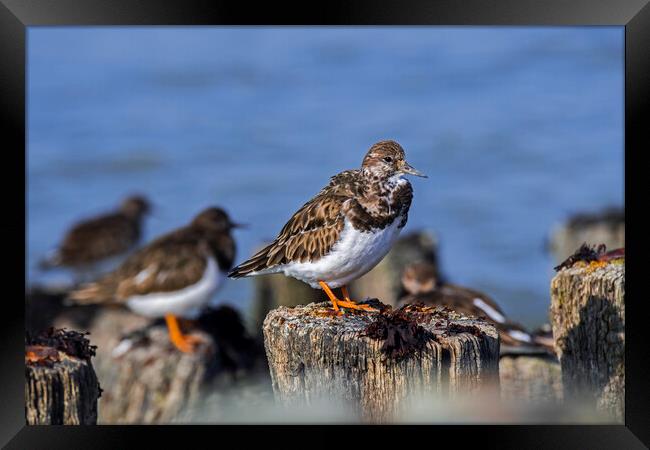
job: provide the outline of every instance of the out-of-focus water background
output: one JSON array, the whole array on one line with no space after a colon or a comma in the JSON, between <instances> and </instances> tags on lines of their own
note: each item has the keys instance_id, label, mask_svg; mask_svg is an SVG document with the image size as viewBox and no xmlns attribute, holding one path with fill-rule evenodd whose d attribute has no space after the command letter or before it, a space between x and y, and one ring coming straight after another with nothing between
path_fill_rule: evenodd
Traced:
<instances>
[{"instance_id":1,"label":"out-of-focus water background","mask_svg":"<svg viewBox=\"0 0 650 450\"><path fill-rule=\"evenodd\" d=\"M341 170L358 167L367 148L379 139L395 139L405 147L410 164L429 175L429 179L413 179L414 198L406 230L429 229L439 239L441 267L450 280L488 292L513 319L531 327L547 321L553 261L544 249L544 240L552 226L573 212L623 204L623 147L624 31L622 27L484 27L377 27L349 28L327 27L149 27L54 28L34 27L28 29L27 283L52 281L66 274L41 274L35 267L37 260L57 243L73 221L115 207L123 196L136 191L149 195L157 207L145 226L145 241L188 222L198 211L212 203L226 208L235 220L251 224L249 229L236 232L239 263L264 241L273 238L292 213ZM245 311L253 292L250 280L230 280L217 296Z\"/></svg>"}]
</instances>

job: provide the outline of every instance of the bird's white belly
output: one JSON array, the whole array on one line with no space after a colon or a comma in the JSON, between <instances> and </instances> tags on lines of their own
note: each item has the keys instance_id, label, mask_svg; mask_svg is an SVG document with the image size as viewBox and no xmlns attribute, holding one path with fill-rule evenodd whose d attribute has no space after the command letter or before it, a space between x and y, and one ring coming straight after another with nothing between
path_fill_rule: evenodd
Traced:
<instances>
[{"instance_id":1,"label":"bird's white belly","mask_svg":"<svg viewBox=\"0 0 650 450\"><path fill-rule=\"evenodd\" d=\"M398 225L402 219L398 217L393 223L383 229L366 232L355 230L347 218L339 240L328 254L314 262L296 262L283 265L278 271L307 283L314 288L320 288L318 281L324 281L332 288L343 286L365 274L381 261L388 252L401 231Z\"/></svg>"},{"instance_id":2,"label":"bird's white belly","mask_svg":"<svg viewBox=\"0 0 650 450\"><path fill-rule=\"evenodd\" d=\"M214 259L210 258L203 275L199 281L180 290L167 292L160 292L130 297L127 301L128 307L136 313L148 317L161 317L167 314L171 314L192 319L198 316L202 307L208 303L216 292L223 284L227 274L220 271Z\"/></svg>"}]
</instances>

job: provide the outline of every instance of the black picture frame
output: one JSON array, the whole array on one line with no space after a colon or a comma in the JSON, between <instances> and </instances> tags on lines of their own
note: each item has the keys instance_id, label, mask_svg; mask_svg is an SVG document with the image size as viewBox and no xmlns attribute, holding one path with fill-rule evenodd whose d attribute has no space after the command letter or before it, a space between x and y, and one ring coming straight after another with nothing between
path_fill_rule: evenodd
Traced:
<instances>
[{"instance_id":1,"label":"black picture frame","mask_svg":"<svg viewBox=\"0 0 650 450\"><path fill-rule=\"evenodd\" d=\"M434 445L444 444L436 437L443 434L459 441L455 445L471 444L501 448L645 448L650 444L649 343L640 274L642 264L640 208L634 204L642 195L641 172L645 166L636 160L642 158L647 134L642 118L647 111L650 86L650 8L647 0L509 0L379 1L268 2L186 0L182 1L137 0L0 0L0 91L4 149L3 179L5 183L3 233L6 243L5 258L10 261L5 270L6 285L19 285L13 282L24 269L25 248L13 236L24 230L23 241L26 245L26 198L13 194L16 173L27 190L25 161L26 143L26 30L30 26L93 25L289 25L296 24L335 25L516 25L520 26L553 25L617 25L625 27L625 167L626 237L632 244L626 246L626 371L625 424L620 426L548 425L409 427L408 431L387 429L398 438L406 433L422 433ZM333 446L340 432L301 426L288 437L286 427L266 427L258 433L248 433L240 427L192 426L128 426L66 427L25 426L24 409L24 309L19 299L25 292L5 292L0 344L2 348L0 443L11 449L58 448L131 448L142 433L150 446L155 441L172 445L199 445L199 434L214 446L226 443L224 434L227 430L242 441L261 438L280 444L308 445L313 436L331 437ZM377 434L387 428L360 426L346 429L352 433L367 432Z\"/></svg>"}]
</instances>

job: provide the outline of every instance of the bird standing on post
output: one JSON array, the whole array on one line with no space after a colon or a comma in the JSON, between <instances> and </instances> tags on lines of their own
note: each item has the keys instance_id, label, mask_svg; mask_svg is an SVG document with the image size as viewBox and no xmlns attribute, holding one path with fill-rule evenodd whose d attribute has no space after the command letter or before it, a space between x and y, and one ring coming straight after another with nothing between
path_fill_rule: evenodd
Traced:
<instances>
[{"instance_id":1,"label":"bird standing on post","mask_svg":"<svg viewBox=\"0 0 650 450\"><path fill-rule=\"evenodd\" d=\"M426 176L406 163L404 150L397 142L389 140L376 143L366 153L360 169L344 171L331 178L330 183L313 198L302 206L289 220L272 243L232 270L228 276L236 278L275 273L283 273L309 284L312 288L323 289L331 301L334 309L339 313L341 308L373 311L370 306L358 304L350 299L346 285L371 270L387 253L407 221L409 208L412 200L412 188L405 175ZM343 299L339 299L331 290L341 287Z\"/></svg>"},{"instance_id":2,"label":"bird standing on post","mask_svg":"<svg viewBox=\"0 0 650 450\"><path fill-rule=\"evenodd\" d=\"M197 341L191 336L182 333L176 316L192 319L197 317L203 307L207 305L217 290L222 286L235 255L235 242L231 235L231 229L241 226L232 222L222 209L213 207L203 211L194 218L190 224L160 237L131 255L114 271L70 293L69 300L78 304L124 304L137 314L153 318L165 317L172 343L182 352L191 352Z\"/></svg>"}]
</instances>

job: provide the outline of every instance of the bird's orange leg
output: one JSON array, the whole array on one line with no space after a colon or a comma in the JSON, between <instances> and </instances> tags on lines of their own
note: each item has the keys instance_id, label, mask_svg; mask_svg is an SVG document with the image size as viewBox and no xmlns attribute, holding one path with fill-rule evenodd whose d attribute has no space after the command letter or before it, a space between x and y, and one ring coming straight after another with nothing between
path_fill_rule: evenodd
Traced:
<instances>
[{"instance_id":1,"label":"bird's orange leg","mask_svg":"<svg viewBox=\"0 0 650 450\"><path fill-rule=\"evenodd\" d=\"M347 287L348 286L342 286L341 289L345 301L349 302L353 302L350 297L349 294Z\"/></svg>"},{"instance_id":2,"label":"bird's orange leg","mask_svg":"<svg viewBox=\"0 0 650 450\"><path fill-rule=\"evenodd\" d=\"M168 329L171 342L181 351L185 353L191 353L194 349L194 345L200 341L195 337L183 334L178 323L176 316L172 314L166 314L165 318Z\"/></svg>"},{"instance_id":3,"label":"bird's orange leg","mask_svg":"<svg viewBox=\"0 0 650 450\"><path fill-rule=\"evenodd\" d=\"M367 305L359 304L350 299L349 293L347 287L348 286L342 286L341 289L344 299L343 301L338 301L339 306L346 308L361 310L373 312L378 312L378 310Z\"/></svg>"},{"instance_id":4,"label":"bird's orange leg","mask_svg":"<svg viewBox=\"0 0 650 450\"><path fill-rule=\"evenodd\" d=\"M332 303L335 311L340 312L340 310L338 304L340 301L334 294L327 284L323 281L319 281L319 284L328 297Z\"/></svg>"}]
</instances>

